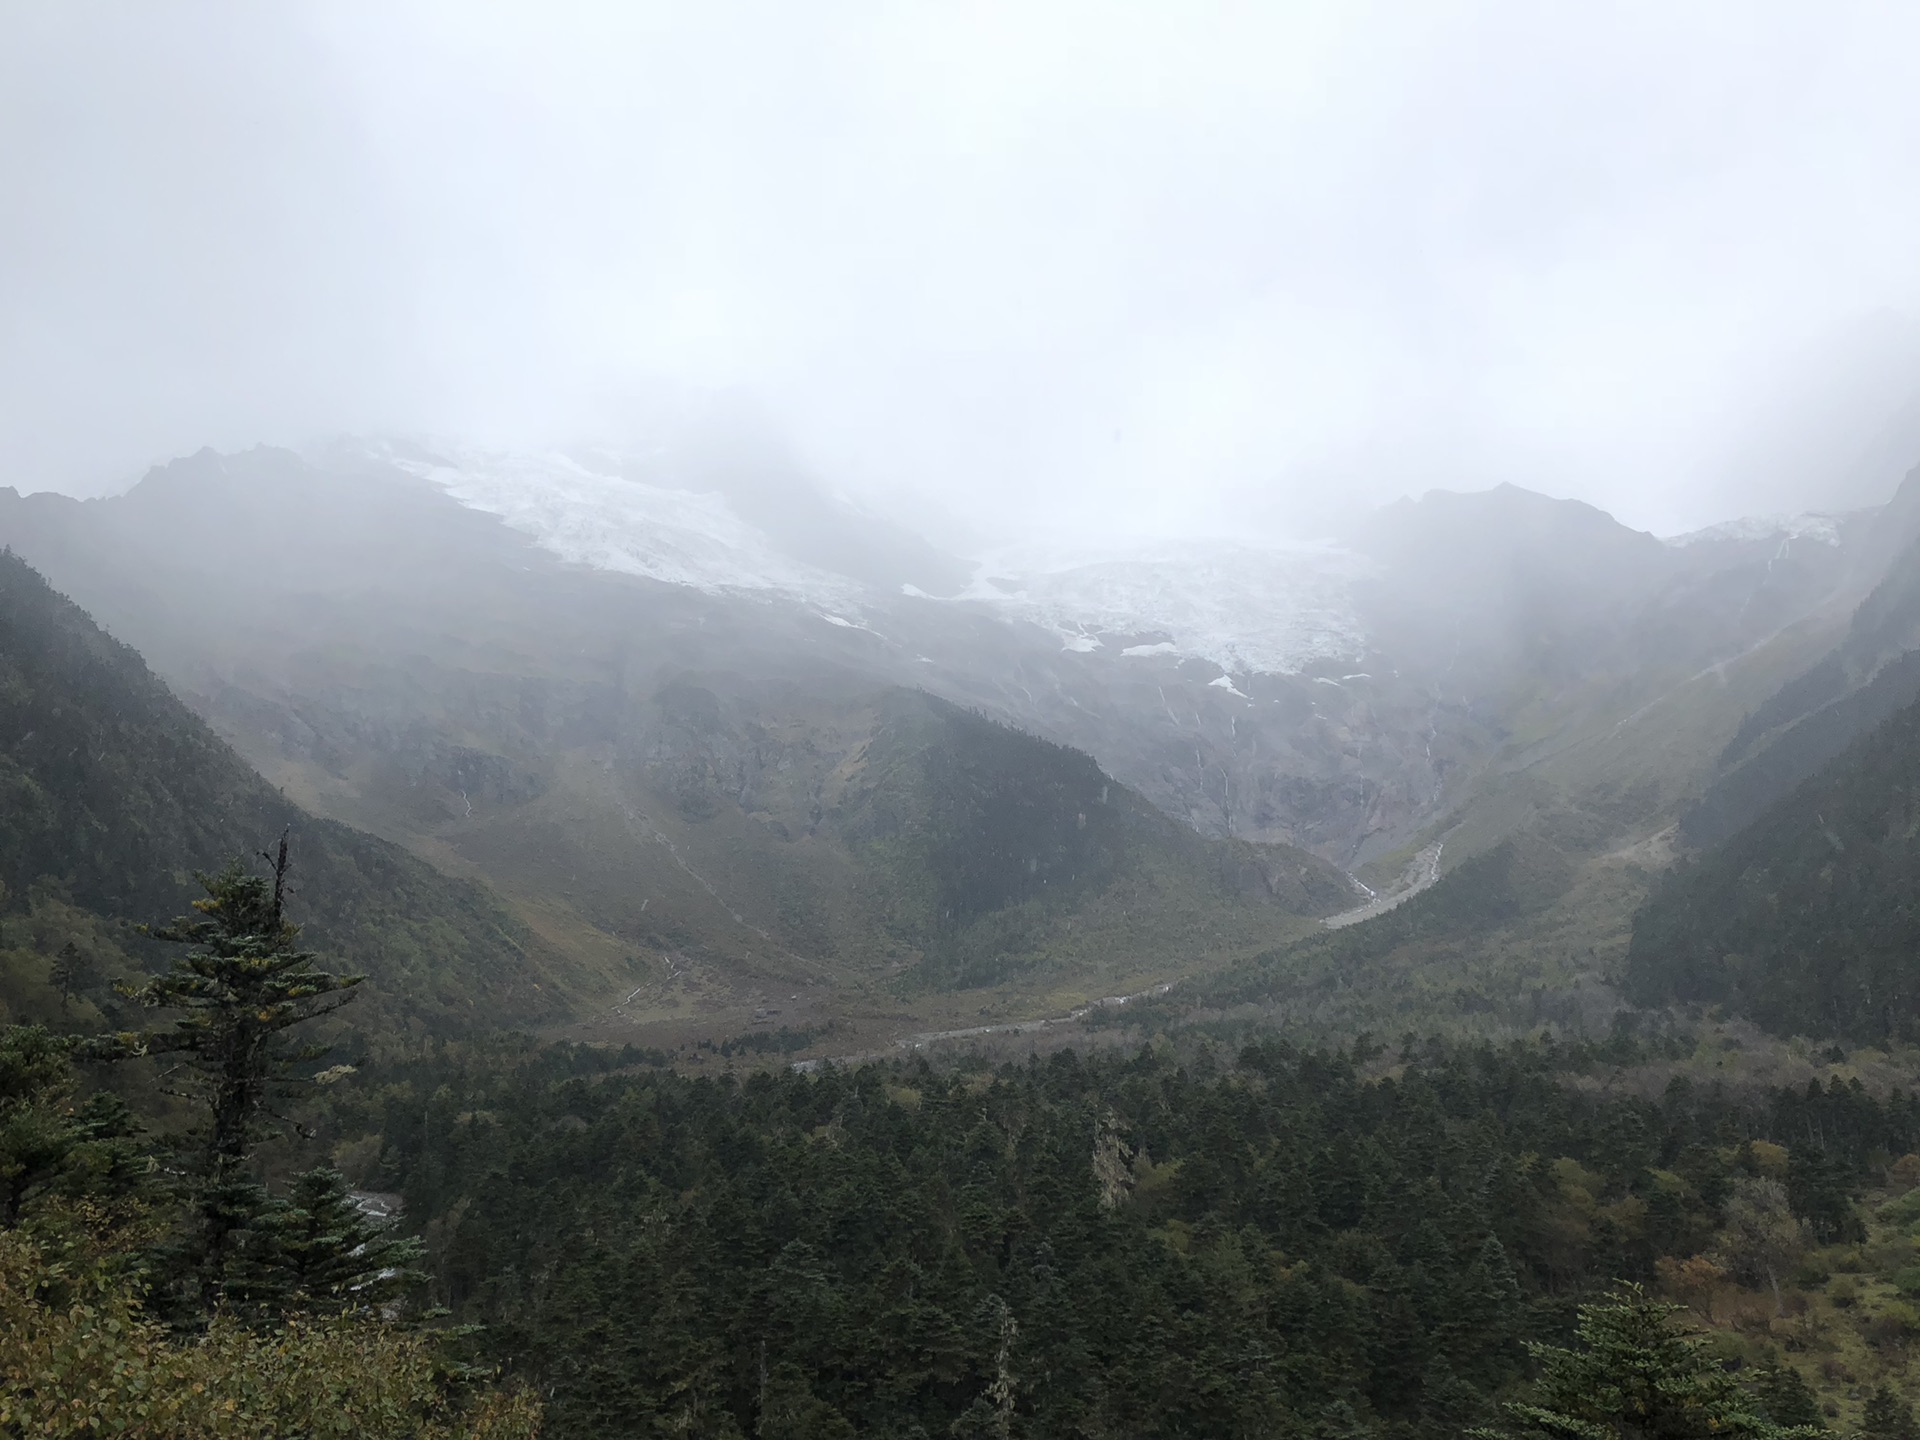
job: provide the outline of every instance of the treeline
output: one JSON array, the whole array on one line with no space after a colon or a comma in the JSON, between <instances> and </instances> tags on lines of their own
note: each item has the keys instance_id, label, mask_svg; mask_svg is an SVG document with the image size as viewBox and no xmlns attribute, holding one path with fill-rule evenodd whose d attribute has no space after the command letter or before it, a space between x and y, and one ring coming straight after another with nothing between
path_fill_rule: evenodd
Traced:
<instances>
[{"instance_id":1,"label":"treeline","mask_svg":"<svg viewBox=\"0 0 1920 1440\"><path fill-rule=\"evenodd\" d=\"M608 1070L591 1052L447 1053L383 1072L336 1100L335 1125L384 1136L380 1167L429 1236L436 1293L463 1320L484 1323L487 1353L547 1396L547 1434L588 1436L1257 1435L1440 1437L1501 1420L1532 1372L1525 1342L1569 1339L1578 1307L1618 1280L1656 1280L1663 1259L1711 1252L1759 1288L1779 1262L1767 1234L1843 1240L1859 1227L1852 1203L1864 1179L1920 1144L1920 1108L1905 1095L1879 1101L1853 1084L1746 1097L1676 1081L1657 1099L1597 1094L1568 1082L1582 1054L1548 1046L1454 1048L1434 1041L1394 1056L1253 1045L1227 1061L1155 1053L946 1072L921 1064L713 1079ZM1797 1376L1777 1372L1776 1408L1811 1403Z\"/></svg>"}]
</instances>

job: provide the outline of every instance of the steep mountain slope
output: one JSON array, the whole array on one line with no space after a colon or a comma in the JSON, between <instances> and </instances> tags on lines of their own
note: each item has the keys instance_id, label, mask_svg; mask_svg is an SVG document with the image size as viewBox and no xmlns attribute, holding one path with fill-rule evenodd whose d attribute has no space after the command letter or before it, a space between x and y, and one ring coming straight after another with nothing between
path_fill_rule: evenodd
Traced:
<instances>
[{"instance_id":1,"label":"steep mountain slope","mask_svg":"<svg viewBox=\"0 0 1920 1440\"><path fill-rule=\"evenodd\" d=\"M1443 869L1435 886L1363 925L1295 940L1191 982L1133 1014L1285 1028L1305 1035L1390 1033L1413 1024L1507 1036L1551 1022L1592 1030L1623 1004L1618 988L1633 934L1633 918L1674 856L1674 819L1695 801L1745 717L1772 704L1783 680L1805 671L1844 633L1847 597L1868 562L1818 533L1797 538L1770 526L1757 536L1737 531L1690 538L1684 549L1706 544L1723 552L1715 566L1669 578L1664 600L1634 611L1595 581L1583 606L1572 589L1563 592L1559 635L1584 632L1585 656L1541 645L1533 663L1506 672L1538 687L1534 701L1508 709L1509 727L1460 802L1431 824L1413 870ZM1691 647L1714 633L1713 610L1739 595L1750 612L1778 599L1773 615L1800 616L1739 653L1690 671L1671 662L1681 643L1658 641L1658 628L1696 612L1701 630L1681 639ZM1453 666L1499 675L1497 646L1448 657ZM1516 576L1479 586L1526 592L1525 559ZM1518 602L1485 604L1489 617L1526 611ZM1497 564L1483 549L1461 564ZM1638 563L1665 563L1642 545ZM1525 629L1515 629L1513 649L1526 649ZM1506 502L1528 508L1539 497L1518 496Z\"/></svg>"},{"instance_id":2,"label":"steep mountain slope","mask_svg":"<svg viewBox=\"0 0 1920 1440\"><path fill-rule=\"evenodd\" d=\"M145 951L140 941L109 923L171 919L196 892L189 873L257 852L286 826L295 829L298 907L315 946L372 977L366 1007L389 1022L407 1019L438 1026L548 1018L564 1013L564 997L544 951L477 886L440 876L403 850L334 822L309 818L272 789L155 678L134 652L110 638L11 552L0 550L0 883L17 948L5 953L10 997L30 999L46 977L50 954L17 941L50 932L60 915L88 942L91 1002L111 1008L110 973Z\"/></svg>"},{"instance_id":3,"label":"steep mountain slope","mask_svg":"<svg viewBox=\"0 0 1920 1440\"><path fill-rule=\"evenodd\" d=\"M1006 729L929 697L894 693L881 699L879 721L830 820L848 845L883 876L891 929L925 948L933 983L964 984L991 980L1045 934L1054 946L1146 955L1193 945L1194 927L1233 931L1243 909L1321 916L1352 903L1356 890L1328 863L1289 847L1203 840L1103 774L1088 756ZM1124 927L1092 939L1117 891L1125 893ZM1058 921L1068 915L1090 933L1078 941Z\"/></svg>"},{"instance_id":4,"label":"steep mountain slope","mask_svg":"<svg viewBox=\"0 0 1920 1440\"><path fill-rule=\"evenodd\" d=\"M1071 998L1268 945L1355 898L1339 870L1301 851L1203 840L1110 780L1085 756L871 680L744 623L732 653L746 670L691 670L684 661L729 650L709 607L678 635L649 633L634 622L671 605L607 614L576 639L610 647L588 657L546 640L574 582L611 583L555 566L515 593L536 602L529 614L487 599L464 562L437 573L432 551L409 567L393 554L392 508L339 545L362 577L348 617L370 641L355 647L302 629L343 618L323 600L309 605L313 552L281 566L255 548L217 570L193 550L120 575L160 591L145 616L176 648L208 636L198 654L203 706L293 800L406 845L465 880L452 893L479 897L486 880L519 911L503 928L549 961L537 1003L511 1013L521 1023L618 1005L622 1021L841 1015L851 1006L891 1015L913 998L1003 982ZM253 818L281 802L202 731L228 765L173 809ZM408 922L364 915L395 946L445 907L421 902ZM81 878L153 871L154 853L102 857ZM119 758L136 800L164 758L135 750ZM276 599L222 629L218 612L252 584ZM314 866L333 866L352 832L319 826ZM166 836L190 863L210 863L206 835ZM455 965L429 967L442 989L460 990L473 947ZM197 588L167 576L171 562L209 575ZM21 692L58 707L45 675ZM409 859L411 882L431 886L440 878ZM149 675L152 703L179 707ZM450 520L488 521L450 504ZM228 513L261 501L249 487ZM144 677L137 658L99 637ZM130 903L85 891L87 904Z\"/></svg>"},{"instance_id":5,"label":"steep mountain slope","mask_svg":"<svg viewBox=\"0 0 1920 1440\"><path fill-rule=\"evenodd\" d=\"M1779 1034L1842 1035L1872 1042L1920 1037L1920 706L1909 706L1867 733L1723 844L1669 874L1636 920L1627 970L1629 992L1638 1003L1703 1002L1726 1004Z\"/></svg>"},{"instance_id":6,"label":"steep mountain slope","mask_svg":"<svg viewBox=\"0 0 1920 1440\"><path fill-rule=\"evenodd\" d=\"M1835 642L1749 711L1720 754L1699 799L1683 813L1676 839L1696 854L1662 881L1636 918L1625 971L1631 996L1641 1003L1704 1002L1724 1003L1781 1033L1835 1033L1875 1040L1912 1035L1920 1021L1920 987L1912 963L1916 893L1911 880L1911 818L1920 744L1920 546L1911 540L1920 505L1920 471L1914 472L1880 518L1874 542L1892 561Z\"/></svg>"},{"instance_id":7,"label":"steep mountain slope","mask_svg":"<svg viewBox=\"0 0 1920 1440\"><path fill-rule=\"evenodd\" d=\"M827 570L737 512L745 493L673 488L664 476L638 482L561 457L485 459L387 447L338 454L317 465L280 451L196 456L156 470L125 496L86 503L0 491L0 535L88 605L196 702L277 701L291 693L330 703L340 677L313 674L315 660L392 678L395 723L415 661L576 686L693 664L776 678L811 665L839 666L870 683L921 687L1095 755L1110 771L1204 833L1307 844L1334 859L1402 837L1406 819L1428 809L1434 763L1461 748L1447 724L1433 737L1433 698L1386 675L1261 673L1238 679L1159 633L1108 636L1093 650L1074 649L1011 600L935 600L922 592L940 579L917 565L911 594ZM1237 570L1252 585L1271 556L1259 555ZM1186 563L1176 569L1185 585L1210 572Z\"/></svg>"},{"instance_id":8,"label":"steep mountain slope","mask_svg":"<svg viewBox=\"0 0 1920 1440\"><path fill-rule=\"evenodd\" d=\"M1910 544L1893 556L1884 577L1859 605L1844 636L1834 648L1748 715L1721 755L1710 786L1682 820L1682 833L1689 844L1706 847L1729 837L1876 726L1920 697L1920 545ZM1920 471L1909 477L1881 522L1881 544L1891 545L1912 536L1920 509Z\"/></svg>"},{"instance_id":9,"label":"steep mountain slope","mask_svg":"<svg viewBox=\"0 0 1920 1440\"><path fill-rule=\"evenodd\" d=\"M301 805L404 844L442 869L488 882L540 936L594 974L622 1021L837 1013L960 1015L952 986L998 986L987 1008L1033 1008L1284 948L1300 917L1333 908L1330 870L1311 899L1232 906L1224 929L1203 915L1224 850L1161 873L1152 905L1110 901L1125 885L1032 910L1029 896L954 928L907 844L861 829L856 787L914 726L896 692L926 692L1079 751L1179 823L1148 850L1171 858L1194 833L1302 845L1385 889L1419 851L1447 870L1511 843L1528 855L1528 904L1455 958L1478 978L1445 984L1464 1010L1521 1014L1544 983L1596 992L1624 955L1629 918L1667 852L1654 838L1698 797L1745 718L1830 649L1919 516L1911 503L1856 515L1740 523L1662 543L1587 507L1509 488L1402 503L1337 544L1287 549L1239 544L981 569L960 594L943 558L878 525L847 524L845 553L829 545L845 512L752 448L719 459L503 456L391 444L349 444L312 459L269 450L175 461L114 500L0 494L0 533L137 645L201 715ZM1415 936L1379 963L1412 975L1433 957ZM1158 930L1139 921L1154 906L1185 919Z\"/></svg>"},{"instance_id":10,"label":"steep mountain slope","mask_svg":"<svg viewBox=\"0 0 1920 1440\"><path fill-rule=\"evenodd\" d=\"M1441 836L1494 792L1572 748L1589 747L1707 677L1759 664L1767 690L1820 649L1885 567L1884 536L1914 529L1914 515L1872 514L1756 521L1662 543L1586 506L1507 486L1470 494L1435 493L1387 508L1334 545L1259 552L1247 546L1193 547L1036 573L990 571L971 594L1047 626L1102 688L1096 701L1064 675L1066 656L996 706L1051 734L1073 738L1162 805L1205 831L1291 839L1382 880L1401 865L1408 845ZM1662 773L1661 811L1689 800L1754 695L1744 684L1690 695L1710 729L1710 750ZM1457 858L1498 841L1461 835Z\"/></svg>"},{"instance_id":11,"label":"steep mountain slope","mask_svg":"<svg viewBox=\"0 0 1920 1440\"><path fill-rule=\"evenodd\" d=\"M1205 840L1108 778L1086 755L1016 732L923 693L866 684L844 671L802 672L780 680L723 670L638 671L627 685L575 689L418 668L409 714L443 733L457 720L463 748L442 750L407 729L383 731L366 713L308 703L255 711L245 738L292 794L323 796L337 812L415 847L448 868L482 875L557 943L582 953L624 954L641 967L618 994L620 1022L671 1024L704 1015L812 1024L854 1010L948 1012L950 992L999 985L1008 1005L1101 994L1265 947L1355 899L1353 886L1329 863L1288 847Z\"/></svg>"}]
</instances>

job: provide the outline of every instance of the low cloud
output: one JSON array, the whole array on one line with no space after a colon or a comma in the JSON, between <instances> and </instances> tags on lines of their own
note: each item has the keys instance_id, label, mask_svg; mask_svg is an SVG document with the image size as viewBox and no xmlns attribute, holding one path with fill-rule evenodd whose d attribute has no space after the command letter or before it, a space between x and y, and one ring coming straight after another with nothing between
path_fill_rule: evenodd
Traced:
<instances>
[{"instance_id":1,"label":"low cloud","mask_svg":"<svg viewBox=\"0 0 1920 1440\"><path fill-rule=\"evenodd\" d=\"M953 513L980 534L1310 531L1396 493L1512 481L1602 504L1633 524L1670 532L1744 512L1867 503L1920 455L1920 186L1915 186L1920 100L1907 75L1920 19L1882 6L1182 5L833 6L17 5L0 8L0 172L10 219L0 230L0 483L81 491L118 488L151 461L192 449L373 430L442 432L493 445L642 439L659 418L713 394L747 397L831 483L901 514Z\"/></svg>"}]
</instances>

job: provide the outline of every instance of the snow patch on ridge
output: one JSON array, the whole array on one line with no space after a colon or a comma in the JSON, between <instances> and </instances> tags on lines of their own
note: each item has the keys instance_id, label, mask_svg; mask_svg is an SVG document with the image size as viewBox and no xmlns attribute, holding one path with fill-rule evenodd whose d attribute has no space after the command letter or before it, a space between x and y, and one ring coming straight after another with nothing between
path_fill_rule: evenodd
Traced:
<instances>
[{"instance_id":1,"label":"snow patch on ridge","mask_svg":"<svg viewBox=\"0 0 1920 1440\"><path fill-rule=\"evenodd\" d=\"M1795 515L1778 514L1742 517L1681 535L1663 538L1663 543L1674 548L1684 548L1703 543L1806 539L1831 546L1840 545L1838 517L1814 512Z\"/></svg>"}]
</instances>

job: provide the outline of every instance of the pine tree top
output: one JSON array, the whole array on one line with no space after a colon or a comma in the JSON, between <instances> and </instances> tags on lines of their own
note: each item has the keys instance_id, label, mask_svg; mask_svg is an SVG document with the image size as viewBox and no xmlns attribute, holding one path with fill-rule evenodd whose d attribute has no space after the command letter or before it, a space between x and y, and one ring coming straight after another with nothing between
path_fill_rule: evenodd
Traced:
<instances>
[{"instance_id":1,"label":"pine tree top","mask_svg":"<svg viewBox=\"0 0 1920 1440\"><path fill-rule=\"evenodd\" d=\"M1574 1440L1725 1440L1799 1440L1822 1433L1815 1427L1779 1425L1758 1411L1754 1397L1705 1353L1703 1339L1680 1328L1674 1320L1684 1307L1650 1298L1639 1285L1622 1284L1598 1302L1580 1306L1576 1349L1533 1343L1528 1346L1541 1368L1534 1402L1509 1405L1509 1413L1518 1424L1515 1435ZM1500 1432L1478 1431L1483 1440L1496 1440Z\"/></svg>"},{"instance_id":2,"label":"pine tree top","mask_svg":"<svg viewBox=\"0 0 1920 1440\"><path fill-rule=\"evenodd\" d=\"M286 846L283 838L272 877L249 873L237 860L218 873L196 876L208 894L193 903L193 913L147 931L155 938L192 947L167 970L128 993L143 1006L189 1012L174 1021L172 1030L124 1034L116 1038L138 1053L197 1050L232 1025L269 1034L321 1016L346 1003L365 976L337 974L318 968L319 954L298 947L300 930L284 916Z\"/></svg>"}]
</instances>

